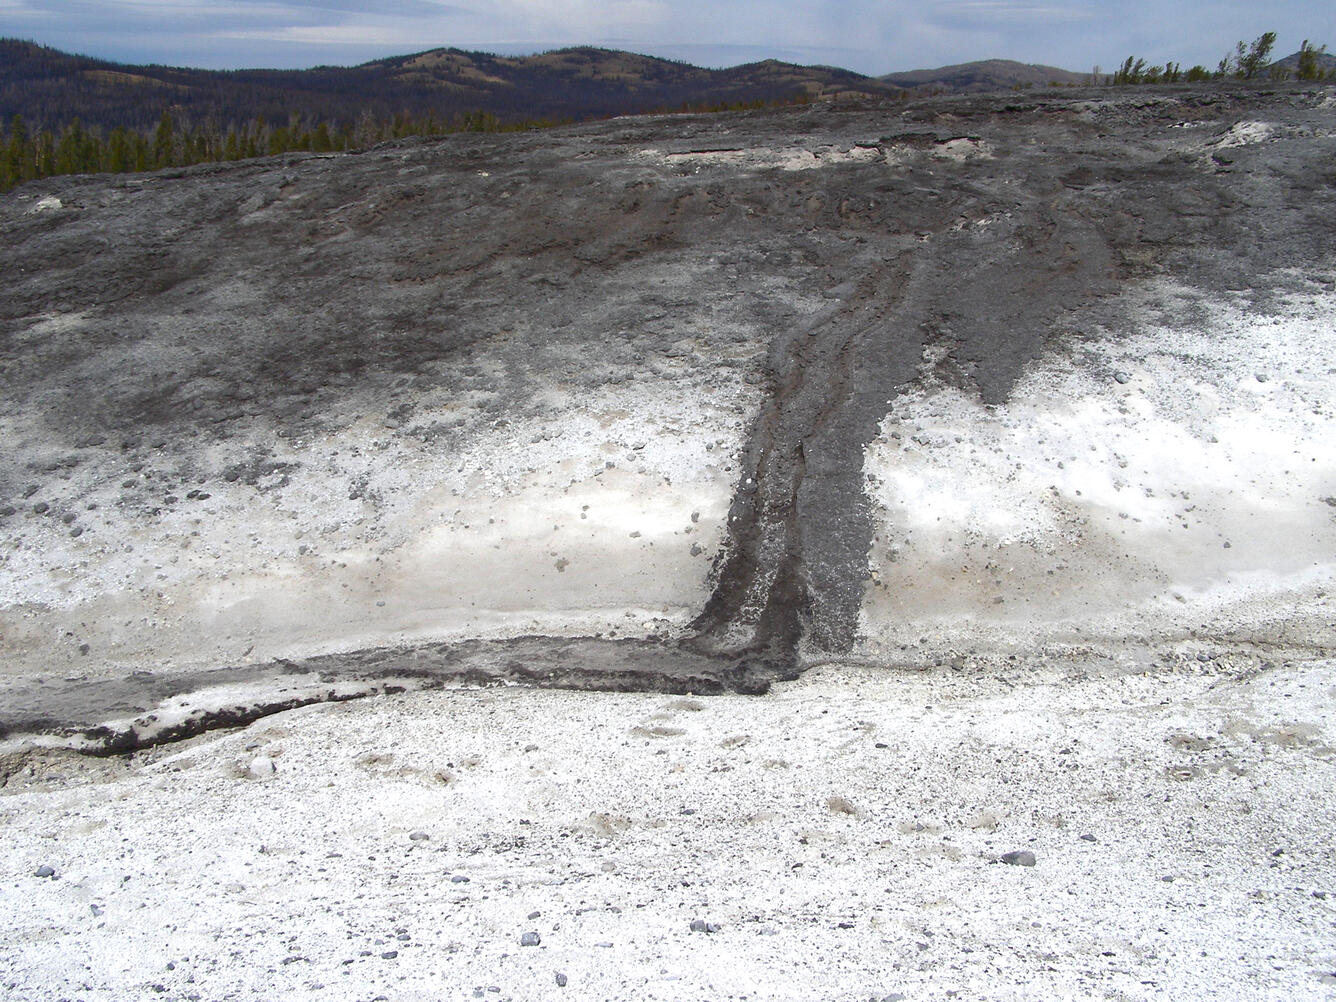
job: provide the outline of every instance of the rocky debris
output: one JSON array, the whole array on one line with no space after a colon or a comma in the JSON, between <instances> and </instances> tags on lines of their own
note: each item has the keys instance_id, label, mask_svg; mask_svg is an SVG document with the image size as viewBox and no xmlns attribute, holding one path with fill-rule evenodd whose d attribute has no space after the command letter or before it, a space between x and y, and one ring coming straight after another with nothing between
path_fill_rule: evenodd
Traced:
<instances>
[{"instance_id":1,"label":"rocky debris","mask_svg":"<svg viewBox=\"0 0 1336 1002\"><path fill-rule=\"evenodd\" d=\"M1037 860L1035 854L1028 850L1022 850L1020 851L1013 851L1005 853L1000 857L1000 861L1006 864L1025 867L1035 867Z\"/></svg>"},{"instance_id":2,"label":"rocky debris","mask_svg":"<svg viewBox=\"0 0 1336 1002\"><path fill-rule=\"evenodd\" d=\"M251 779L260 780L271 778L276 774L276 765L272 758L266 755L260 755L253 758L247 767L247 774Z\"/></svg>"},{"instance_id":3,"label":"rocky debris","mask_svg":"<svg viewBox=\"0 0 1336 1002\"><path fill-rule=\"evenodd\" d=\"M34 876L41 878L50 878L55 876L56 872L54 868L48 865L40 865L34 873Z\"/></svg>"},{"instance_id":4,"label":"rocky debris","mask_svg":"<svg viewBox=\"0 0 1336 1002\"><path fill-rule=\"evenodd\" d=\"M694 932L711 934L719 932L721 927L717 924L708 922L702 919L697 918L692 920L690 924L690 931Z\"/></svg>"},{"instance_id":5,"label":"rocky debris","mask_svg":"<svg viewBox=\"0 0 1336 1002\"><path fill-rule=\"evenodd\" d=\"M429 840L431 836L427 832L418 830L410 833L409 837L410 841L417 842L425 841Z\"/></svg>"},{"instance_id":6,"label":"rocky debris","mask_svg":"<svg viewBox=\"0 0 1336 1002\"><path fill-rule=\"evenodd\" d=\"M555 975L555 981L558 987L566 987L568 983L568 976L562 972L557 972Z\"/></svg>"},{"instance_id":7,"label":"rocky debris","mask_svg":"<svg viewBox=\"0 0 1336 1002\"><path fill-rule=\"evenodd\" d=\"M538 947L541 943L541 936L537 931L524 932L520 938L520 946L525 947Z\"/></svg>"}]
</instances>

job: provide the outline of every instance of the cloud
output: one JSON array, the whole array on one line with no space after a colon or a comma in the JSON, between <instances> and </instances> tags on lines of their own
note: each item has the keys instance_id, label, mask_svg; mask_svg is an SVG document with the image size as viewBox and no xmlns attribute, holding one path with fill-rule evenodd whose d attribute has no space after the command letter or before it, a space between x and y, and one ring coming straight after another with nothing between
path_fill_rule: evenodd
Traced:
<instances>
[{"instance_id":1,"label":"cloud","mask_svg":"<svg viewBox=\"0 0 1336 1002\"><path fill-rule=\"evenodd\" d=\"M374 5L358 0L0 0L0 34L17 35L55 46L127 62L147 61L217 67L260 66L285 67L370 60L441 46L522 52L578 44L604 45L713 65L730 65L765 58L833 64L871 74L998 57L1084 69L1094 62L1111 65L1133 52L1152 61L1213 62L1239 38L1253 38L1267 29L1281 32L1283 51L1294 51L1300 39L1320 34L1331 0L1272 0L1263 11L1250 0L1015 0L591 0L382 0Z\"/></svg>"},{"instance_id":2,"label":"cloud","mask_svg":"<svg viewBox=\"0 0 1336 1002\"><path fill-rule=\"evenodd\" d=\"M1034 24L1049 25L1096 20L1097 15L1093 10L1074 4L1056 5L1008 0L955 0L951 2L936 4L929 8L926 19L931 23L970 26Z\"/></svg>"}]
</instances>

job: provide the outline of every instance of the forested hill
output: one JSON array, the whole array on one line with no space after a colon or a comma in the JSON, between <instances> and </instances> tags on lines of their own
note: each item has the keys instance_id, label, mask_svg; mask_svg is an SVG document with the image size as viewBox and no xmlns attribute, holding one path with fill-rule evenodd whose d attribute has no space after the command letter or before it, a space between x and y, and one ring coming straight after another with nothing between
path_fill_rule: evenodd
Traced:
<instances>
[{"instance_id":1,"label":"forested hill","mask_svg":"<svg viewBox=\"0 0 1336 1002\"><path fill-rule=\"evenodd\" d=\"M524 57L505 57L443 48L349 67L319 67L311 69L214 71L160 66L130 66L84 57L17 40L0 40L0 122L21 114L30 129L59 131L76 116L84 126L107 130L119 127L141 132L157 125L165 109L180 121L201 124L211 119L221 127L261 119L285 124L293 117L351 128L360 117L383 120L402 115L446 121L468 114L487 113L502 122L588 118L661 109L855 95L882 96L901 92L893 85L848 71L824 67L805 67L769 61L720 70L605 49L575 48Z\"/></svg>"}]
</instances>

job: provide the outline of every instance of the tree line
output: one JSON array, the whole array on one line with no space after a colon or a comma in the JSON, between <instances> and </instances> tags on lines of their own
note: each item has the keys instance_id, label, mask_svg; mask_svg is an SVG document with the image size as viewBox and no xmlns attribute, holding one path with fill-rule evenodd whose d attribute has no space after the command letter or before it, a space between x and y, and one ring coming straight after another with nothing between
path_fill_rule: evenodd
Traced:
<instances>
[{"instance_id":1,"label":"tree line","mask_svg":"<svg viewBox=\"0 0 1336 1002\"><path fill-rule=\"evenodd\" d=\"M1309 82L1336 80L1336 69L1324 69L1322 57L1326 54L1326 44L1314 48L1306 38L1302 44L1293 69L1282 62L1269 62L1277 37L1276 32L1266 32L1251 43L1240 40L1232 53L1225 56L1213 71L1199 64L1184 71L1178 63L1168 62L1163 67L1146 63L1145 59L1129 56L1115 73L1104 82L1115 85L1156 84L1232 79L1252 81L1266 79L1282 81L1292 79Z\"/></svg>"},{"instance_id":2,"label":"tree line","mask_svg":"<svg viewBox=\"0 0 1336 1002\"><path fill-rule=\"evenodd\" d=\"M286 123L269 123L262 117L224 129L212 120L193 125L164 110L155 129L143 131L119 126L108 131L82 125L77 117L57 133L49 129L30 131L21 115L15 115L7 131L0 127L0 192L30 180L57 175L84 173L126 173L238 160L301 151L317 153L346 151L409 136L437 136L459 132L496 132L558 125L560 119L503 123L497 116L484 112L469 113L444 120L430 114L420 119L404 113L382 120L366 114L346 125L291 116Z\"/></svg>"},{"instance_id":3,"label":"tree line","mask_svg":"<svg viewBox=\"0 0 1336 1002\"><path fill-rule=\"evenodd\" d=\"M263 116L223 129L214 119L195 125L164 110L155 129L141 130L119 126L108 131L82 125L77 117L60 130L29 130L22 115L15 115L6 131L0 123L0 193L28 181L58 175L89 173L130 173L278 155L293 152L330 153L364 149L386 141L411 137L436 137L458 133L497 133L549 128L572 123L571 117L518 120L505 120L490 112L474 111L442 118L432 113L418 117L405 112L381 119L365 111L349 124L292 116L283 124L268 123ZM799 95L783 99L684 103L677 107L652 109L645 113L713 113L810 103L810 97Z\"/></svg>"}]
</instances>

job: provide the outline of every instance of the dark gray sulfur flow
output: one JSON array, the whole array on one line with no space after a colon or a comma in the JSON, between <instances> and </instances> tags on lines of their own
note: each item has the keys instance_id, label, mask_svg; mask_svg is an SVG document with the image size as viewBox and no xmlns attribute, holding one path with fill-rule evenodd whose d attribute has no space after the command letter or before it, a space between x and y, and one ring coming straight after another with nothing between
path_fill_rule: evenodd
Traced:
<instances>
[{"instance_id":1,"label":"dark gray sulfur flow","mask_svg":"<svg viewBox=\"0 0 1336 1002\"><path fill-rule=\"evenodd\" d=\"M855 649L874 533L862 456L901 393L924 380L956 385L988 405L1001 405L1032 359L1126 330L1115 295L1130 283L1161 276L1201 289L1281 287L1287 261L1331 256L1336 174L1317 145L1308 154L1242 147L1225 164L1205 162L1170 130L1186 116L1219 133L1245 117L1300 120L1309 104L1300 92L1202 88L1159 103L1113 91L1077 91L620 120L545 132L400 143L355 156L294 158L209 167L139 179L73 178L43 182L68 204L88 208L58 225L2 212L0 333L13 343L0 391L42 410L54 435L108 449L122 439L184 449L257 421L285 436L317 434L329 412L381 408L426 365L438 365L441 392L474 393L477 367L457 363L484 353L507 378L489 389L495 418L526 408L555 368L574 386L599 387L669 351L680 331L641 319L694 309L755 331L761 404L750 426L708 601L681 635L641 639L530 637L360 651L185 675L154 669L97 684L71 682L0 693L0 731L87 729L93 750L122 751L298 704L464 680L631 690L760 693L815 661ZM96 726L113 717L151 716L158 700L228 681L268 685L276 679L302 683L283 699L204 712L171 726ZM697 172L641 152L728 148L866 149L871 155L808 170L723 165ZM19 334L34 315L89 310L89 343L19 351ZM645 268L703 262L693 304L669 301L637 280ZM114 351L173 360L110 374L86 360ZM29 471L4 466L0 494L18 496ZM348 204L360 207L338 240L324 231ZM264 201L263 221L243 228L236 207ZM283 476L278 466L236 475Z\"/></svg>"}]
</instances>

